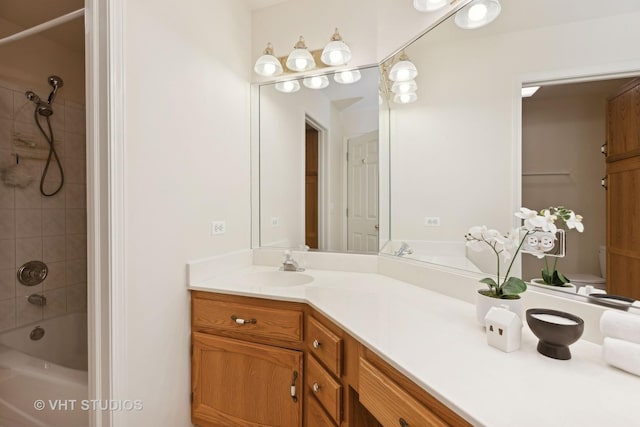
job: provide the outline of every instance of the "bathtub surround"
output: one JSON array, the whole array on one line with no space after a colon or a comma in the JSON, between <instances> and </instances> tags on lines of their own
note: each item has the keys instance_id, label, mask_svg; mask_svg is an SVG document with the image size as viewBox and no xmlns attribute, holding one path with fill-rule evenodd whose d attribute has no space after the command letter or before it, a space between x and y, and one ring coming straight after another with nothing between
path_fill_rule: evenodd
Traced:
<instances>
[{"instance_id":1,"label":"bathtub surround","mask_svg":"<svg viewBox=\"0 0 640 427\"><path fill-rule=\"evenodd\" d=\"M51 117L56 147L65 171L65 183L61 191L51 198L40 195L39 184L45 162L39 152L47 150L47 143L36 127L33 116L35 105L26 98L25 91L42 86L41 82L33 86L22 86L0 82L0 169L13 168L32 178L28 186L22 187L0 182L0 332L70 312L86 311L86 190L85 167L85 113L83 105L64 99L63 87L53 106L54 113ZM18 282L16 272L21 265L31 260L44 261L50 271L42 284L27 287ZM46 297L47 305L41 306L28 303L27 296L38 293ZM45 183L55 185L60 176L52 164Z\"/></svg>"}]
</instances>

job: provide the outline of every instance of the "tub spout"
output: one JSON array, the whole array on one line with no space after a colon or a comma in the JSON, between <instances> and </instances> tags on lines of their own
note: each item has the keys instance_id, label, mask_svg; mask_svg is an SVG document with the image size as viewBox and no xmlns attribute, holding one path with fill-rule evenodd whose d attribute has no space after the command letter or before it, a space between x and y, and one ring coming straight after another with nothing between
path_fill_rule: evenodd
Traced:
<instances>
[{"instance_id":1,"label":"tub spout","mask_svg":"<svg viewBox=\"0 0 640 427\"><path fill-rule=\"evenodd\" d=\"M27 299L29 303L40 306L45 306L47 301L46 297L44 295L36 294L30 294Z\"/></svg>"}]
</instances>

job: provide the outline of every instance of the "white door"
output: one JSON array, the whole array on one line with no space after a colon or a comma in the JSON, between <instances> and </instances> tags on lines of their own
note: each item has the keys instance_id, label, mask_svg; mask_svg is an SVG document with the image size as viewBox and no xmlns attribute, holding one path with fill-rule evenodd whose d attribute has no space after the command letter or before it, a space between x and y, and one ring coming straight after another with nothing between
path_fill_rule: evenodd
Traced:
<instances>
[{"instance_id":1,"label":"white door","mask_svg":"<svg viewBox=\"0 0 640 427\"><path fill-rule=\"evenodd\" d=\"M347 251L378 252L378 160L378 132L374 132L348 140L347 168L348 172L347 197Z\"/></svg>"}]
</instances>

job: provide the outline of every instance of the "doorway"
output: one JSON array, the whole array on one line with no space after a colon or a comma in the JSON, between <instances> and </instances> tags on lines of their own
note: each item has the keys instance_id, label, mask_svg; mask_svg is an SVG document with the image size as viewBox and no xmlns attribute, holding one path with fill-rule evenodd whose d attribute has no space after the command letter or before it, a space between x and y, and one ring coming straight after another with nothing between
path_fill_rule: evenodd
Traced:
<instances>
[{"instance_id":1,"label":"doorway","mask_svg":"<svg viewBox=\"0 0 640 427\"><path fill-rule=\"evenodd\" d=\"M305 124L305 244L311 249L319 249L318 235L319 231L318 214L319 206L319 131L307 122Z\"/></svg>"}]
</instances>

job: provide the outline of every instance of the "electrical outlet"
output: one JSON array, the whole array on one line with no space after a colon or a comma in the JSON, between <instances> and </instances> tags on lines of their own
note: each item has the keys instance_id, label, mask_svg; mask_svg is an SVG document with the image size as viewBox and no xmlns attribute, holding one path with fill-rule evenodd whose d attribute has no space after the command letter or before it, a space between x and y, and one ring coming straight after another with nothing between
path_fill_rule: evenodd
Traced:
<instances>
[{"instance_id":1,"label":"electrical outlet","mask_svg":"<svg viewBox=\"0 0 640 427\"><path fill-rule=\"evenodd\" d=\"M565 257L565 237L564 230L559 230L555 233L538 230L530 234L526 237L522 246L522 252L535 254L541 252L542 252L547 256Z\"/></svg>"},{"instance_id":2,"label":"electrical outlet","mask_svg":"<svg viewBox=\"0 0 640 427\"><path fill-rule=\"evenodd\" d=\"M224 234L226 231L226 225L225 221L212 221L211 226L211 234L214 235Z\"/></svg>"},{"instance_id":3,"label":"electrical outlet","mask_svg":"<svg viewBox=\"0 0 640 427\"><path fill-rule=\"evenodd\" d=\"M425 217L424 220L424 226L440 226L440 218L438 217Z\"/></svg>"},{"instance_id":4,"label":"electrical outlet","mask_svg":"<svg viewBox=\"0 0 640 427\"><path fill-rule=\"evenodd\" d=\"M279 222L279 218L277 217L272 217L271 219L271 223L272 227L279 227L280 223Z\"/></svg>"}]
</instances>

